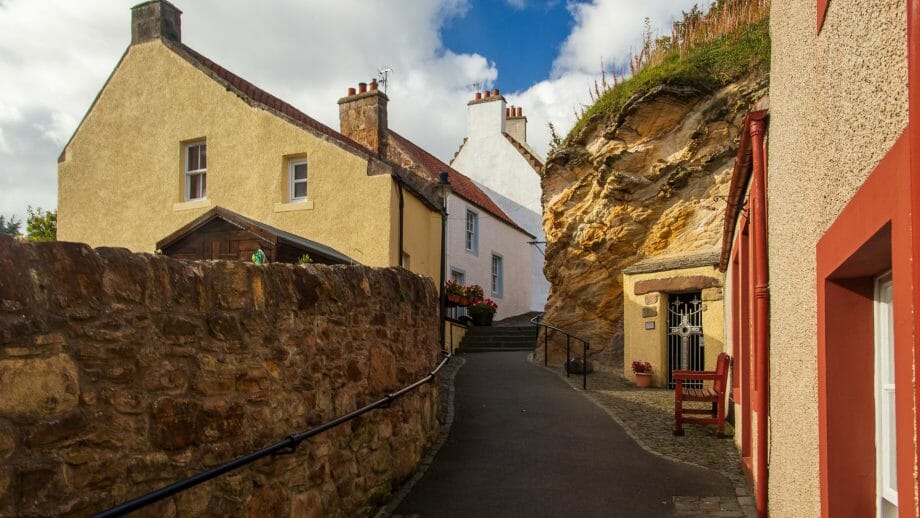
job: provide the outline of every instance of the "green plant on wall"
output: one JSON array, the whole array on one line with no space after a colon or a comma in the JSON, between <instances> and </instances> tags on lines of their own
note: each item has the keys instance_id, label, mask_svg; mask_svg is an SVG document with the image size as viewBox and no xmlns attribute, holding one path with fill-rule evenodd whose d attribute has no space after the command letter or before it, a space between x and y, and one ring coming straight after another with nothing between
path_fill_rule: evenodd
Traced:
<instances>
[{"instance_id":1,"label":"green plant on wall","mask_svg":"<svg viewBox=\"0 0 920 518\"><path fill-rule=\"evenodd\" d=\"M749 2L719 1L704 15L697 7L683 14L683 19L675 22L673 35L655 38L646 26L643 48L629 58L629 74L622 78L614 74L612 83L608 82L602 67L602 85L596 86L592 96L594 103L583 110L565 140L569 141L595 117L610 117L616 115L631 97L663 84L691 86L705 90L716 89L755 70L768 70L770 61L769 3L763 0L756 0Z\"/></svg>"},{"instance_id":2,"label":"green plant on wall","mask_svg":"<svg viewBox=\"0 0 920 518\"><path fill-rule=\"evenodd\" d=\"M313 263L314 262L312 258L306 253L305 253L298 259L297 263L298 265L309 264Z\"/></svg>"},{"instance_id":3,"label":"green plant on wall","mask_svg":"<svg viewBox=\"0 0 920 518\"><path fill-rule=\"evenodd\" d=\"M56 211L45 211L38 207L34 208L28 205L27 210L28 215L26 224L27 236L30 241L52 241L56 240L56 222L57 216Z\"/></svg>"},{"instance_id":4,"label":"green plant on wall","mask_svg":"<svg viewBox=\"0 0 920 518\"><path fill-rule=\"evenodd\" d=\"M20 234L21 226L21 222L15 215L7 219L2 215L0 215L0 233L4 233L15 237Z\"/></svg>"}]
</instances>

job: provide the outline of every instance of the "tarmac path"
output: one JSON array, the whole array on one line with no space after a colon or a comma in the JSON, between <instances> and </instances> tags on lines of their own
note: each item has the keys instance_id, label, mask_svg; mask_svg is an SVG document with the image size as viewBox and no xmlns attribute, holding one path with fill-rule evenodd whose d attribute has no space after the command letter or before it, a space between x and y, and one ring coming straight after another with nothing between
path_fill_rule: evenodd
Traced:
<instances>
[{"instance_id":1,"label":"tarmac path","mask_svg":"<svg viewBox=\"0 0 920 518\"><path fill-rule=\"evenodd\" d=\"M527 352L496 352L465 355L466 363L456 376L454 421L448 437L430 467L395 510L394 516L451 517L651 517L674 516L674 496L734 496L732 483L720 473L663 458L645 451L606 413L551 372L527 361Z\"/></svg>"}]
</instances>

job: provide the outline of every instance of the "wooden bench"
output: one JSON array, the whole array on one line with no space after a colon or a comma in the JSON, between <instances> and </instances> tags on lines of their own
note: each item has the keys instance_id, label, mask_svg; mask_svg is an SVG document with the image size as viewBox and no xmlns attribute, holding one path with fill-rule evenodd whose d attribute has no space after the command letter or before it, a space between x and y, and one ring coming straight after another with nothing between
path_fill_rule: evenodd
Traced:
<instances>
[{"instance_id":1,"label":"wooden bench","mask_svg":"<svg viewBox=\"0 0 920 518\"><path fill-rule=\"evenodd\" d=\"M679 436L684 435L683 423L716 424L718 428L718 437L725 437L724 430L726 397L728 374L731 358L724 352L718 355L715 371L696 371L676 370L671 374L675 384L675 426L673 434ZM684 383L689 381L713 381L713 388L695 388L685 387ZM711 403L711 409L687 408L683 407L684 402L696 402ZM687 417L686 414L697 415L704 415L708 417Z\"/></svg>"}]
</instances>

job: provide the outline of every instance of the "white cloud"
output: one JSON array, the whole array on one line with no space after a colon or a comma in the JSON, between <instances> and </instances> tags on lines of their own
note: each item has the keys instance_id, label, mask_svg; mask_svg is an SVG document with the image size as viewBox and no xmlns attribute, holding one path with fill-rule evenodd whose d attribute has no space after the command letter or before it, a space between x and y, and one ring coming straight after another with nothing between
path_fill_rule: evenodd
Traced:
<instances>
[{"instance_id":1,"label":"white cloud","mask_svg":"<svg viewBox=\"0 0 920 518\"><path fill-rule=\"evenodd\" d=\"M668 34L674 17L683 9L688 10L700 0L646 0L639 2L632 0L594 0L589 3L569 3L568 8L575 21L575 28L563 44L560 53L553 66L553 73L555 77L572 72L580 72L594 75L599 73L601 58L607 63L624 64L630 49L639 47L646 16L650 19L652 31L658 34Z\"/></svg>"},{"instance_id":2,"label":"white cloud","mask_svg":"<svg viewBox=\"0 0 920 518\"><path fill-rule=\"evenodd\" d=\"M602 59L608 72L612 66L623 67L631 49L640 46L645 19L649 17L653 34L669 34L671 23L682 10L688 10L700 0L647 0L640 2L633 0L593 0L587 3L576 3L570 0L567 6L575 21L575 26L562 45L559 55L554 62L551 77L524 90L510 95L515 104L523 106L528 114L528 139L533 147L545 155L550 137L547 123L551 122L561 137L565 136L576 121L576 112L580 113L583 107L591 103L589 92L600 75Z\"/></svg>"},{"instance_id":3,"label":"white cloud","mask_svg":"<svg viewBox=\"0 0 920 518\"><path fill-rule=\"evenodd\" d=\"M447 161L465 136L466 104L472 94L471 83L501 87L501 73L487 55L454 53L444 48L438 34L443 23L470 10L469 0L389 0L385 2L363 2L356 0L279 0L265 4L242 0L176 0L182 15L183 41L196 50L330 126L338 128L338 98L358 82L370 80L382 66L393 68L389 90L389 126ZM0 214L24 216L26 204L54 207L56 198L56 158L130 41L130 7L139 0L0 0ZM530 120L529 141L544 154L548 143L547 121L553 121L564 134L574 121L573 110L588 99L587 89L597 71L600 57L620 56L638 39L645 15L666 27L670 13L692 4L692 0L596 0L588 4L569 4L577 23L554 64L553 76L521 92L508 95L510 102L523 106ZM526 0L505 0L515 6Z\"/></svg>"}]
</instances>

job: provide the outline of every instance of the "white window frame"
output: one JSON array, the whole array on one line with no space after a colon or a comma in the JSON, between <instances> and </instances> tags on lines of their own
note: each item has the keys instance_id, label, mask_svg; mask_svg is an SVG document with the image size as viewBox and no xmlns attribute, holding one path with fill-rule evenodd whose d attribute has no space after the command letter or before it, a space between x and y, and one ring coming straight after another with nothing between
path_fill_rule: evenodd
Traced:
<instances>
[{"instance_id":1,"label":"white window frame","mask_svg":"<svg viewBox=\"0 0 920 518\"><path fill-rule=\"evenodd\" d=\"M306 201L309 196L309 168L306 157L301 158L296 158L288 160L288 200L292 202L299 202ZM299 165L304 165L306 168L306 177L301 180L295 179L295 168ZM306 186L307 192L303 197L295 197L295 184L302 183Z\"/></svg>"},{"instance_id":2,"label":"white window frame","mask_svg":"<svg viewBox=\"0 0 920 518\"><path fill-rule=\"evenodd\" d=\"M207 140L200 140L198 141L190 142L184 145L183 160L183 168L185 180L185 201L191 201L207 199ZM192 170L189 169L189 160L190 152L194 149L203 146L205 149L205 167ZM202 196L193 198L191 196L191 192L192 178L196 176L201 176L204 185L201 191ZM200 165L200 153L199 151L199 167Z\"/></svg>"},{"instance_id":3,"label":"white window frame","mask_svg":"<svg viewBox=\"0 0 920 518\"><path fill-rule=\"evenodd\" d=\"M897 515L898 498L897 487L897 457L895 403L894 350L892 287L892 275L890 271L875 279L874 309L875 351L875 374L874 378L875 406L876 480L877 492L877 517L884 518Z\"/></svg>"},{"instance_id":4,"label":"white window frame","mask_svg":"<svg viewBox=\"0 0 920 518\"><path fill-rule=\"evenodd\" d=\"M466 285L466 273L462 270L451 266L450 271L450 279L456 282L461 285Z\"/></svg>"},{"instance_id":5,"label":"white window frame","mask_svg":"<svg viewBox=\"0 0 920 518\"><path fill-rule=\"evenodd\" d=\"M504 267L503 256L500 254L493 252L491 257L490 268L491 292L493 297L498 298L502 298L503 296ZM498 261L498 271L496 271L496 258Z\"/></svg>"},{"instance_id":6,"label":"white window frame","mask_svg":"<svg viewBox=\"0 0 920 518\"><path fill-rule=\"evenodd\" d=\"M467 209L465 219L464 226L465 250L474 255L478 255L479 219L479 214L475 211ZM471 223L471 216L472 218L472 226Z\"/></svg>"}]
</instances>

